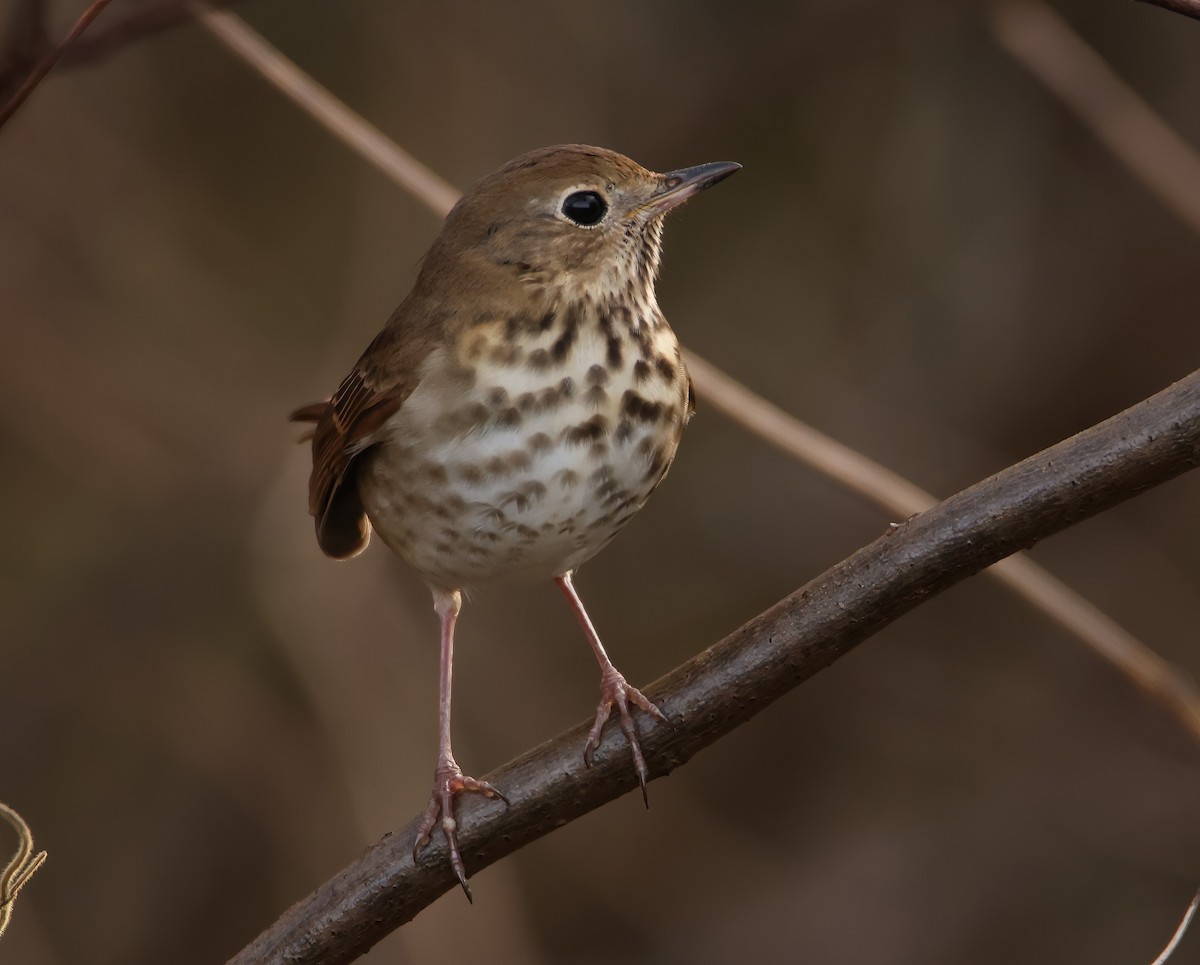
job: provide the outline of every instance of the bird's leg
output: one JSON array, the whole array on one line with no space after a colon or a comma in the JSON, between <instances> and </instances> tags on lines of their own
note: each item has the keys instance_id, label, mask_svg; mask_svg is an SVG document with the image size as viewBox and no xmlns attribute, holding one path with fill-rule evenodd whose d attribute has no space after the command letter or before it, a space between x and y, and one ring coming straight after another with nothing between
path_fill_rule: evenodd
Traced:
<instances>
[{"instance_id":1,"label":"bird's leg","mask_svg":"<svg viewBox=\"0 0 1200 965\"><path fill-rule=\"evenodd\" d=\"M452 868L468 899L472 901L472 893L467 883L465 869L458 849L453 805L454 797L461 792L476 792L508 802L500 792L486 782L465 776L453 757L451 743L451 695L454 627L461 607L461 593L457 590L448 591L434 590L435 608L441 623L439 693L439 748L433 791L422 821L413 851L414 859L429 840L440 815L440 823L447 843Z\"/></svg>"},{"instance_id":2,"label":"bird's leg","mask_svg":"<svg viewBox=\"0 0 1200 965\"><path fill-rule=\"evenodd\" d=\"M630 702L660 720L665 721L666 717L645 695L628 683L609 658L580 598L574 588L571 572L554 577L557 584L569 602L593 650L601 670L601 695L594 723L587 738L584 753L585 763L590 767L595 749L599 746L602 729L613 709L617 710L619 723L630 747L644 801L648 807L647 781L648 773L629 707Z\"/></svg>"}]
</instances>

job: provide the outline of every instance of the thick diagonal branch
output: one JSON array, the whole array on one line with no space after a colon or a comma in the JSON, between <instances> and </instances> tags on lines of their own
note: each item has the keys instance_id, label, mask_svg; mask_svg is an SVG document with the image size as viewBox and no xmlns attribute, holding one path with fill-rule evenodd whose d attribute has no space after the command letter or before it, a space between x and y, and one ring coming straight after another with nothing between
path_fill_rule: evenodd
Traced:
<instances>
[{"instance_id":1,"label":"thick diagonal branch","mask_svg":"<svg viewBox=\"0 0 1200 965\"><path fill-rule=\"evenodd\" d=\"M643 729L642 744L652 777L664 776L916 605L1008 555L1200 464L1200 372L1194 374L1113 418L993 476L904 522L645 690L671 722ZM233 965L333 965L353 960L456 884L442 847L430 847L415 865L410 851L417 820L371 848L345 870L296 905L232 961ZM511 804L467 800L460 807L460 846L468 870L476 871L636 787L624 746L609 733L588 770L580 757L587 724L581 724L486 776L509 797Z\"/></svg>"}]
</instances>

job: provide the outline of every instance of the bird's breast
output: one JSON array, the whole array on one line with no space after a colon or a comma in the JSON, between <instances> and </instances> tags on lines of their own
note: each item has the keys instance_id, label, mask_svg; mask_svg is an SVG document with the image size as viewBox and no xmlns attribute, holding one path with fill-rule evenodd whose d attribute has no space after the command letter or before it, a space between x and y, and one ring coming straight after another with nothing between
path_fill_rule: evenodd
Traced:
<instances>
[{"instance_id":1,"label":"bird's breast","mask_svg":"<svg viewBox=\"0 0 1200 965\"><path fill-rule=\"evenodd\" d=\"M542 316L534 325L516 326L505 320L473 326L451 349L437 349L426 361L419 385L385 427L358 478L364 506L379 536L434 585L455 589L499 581L545 579L575 568L602 548L644 503L671 465L687 414L687 377L677 341L661 316L646 321L624 312L575 310Z\"/></svg>"}]
</instances>

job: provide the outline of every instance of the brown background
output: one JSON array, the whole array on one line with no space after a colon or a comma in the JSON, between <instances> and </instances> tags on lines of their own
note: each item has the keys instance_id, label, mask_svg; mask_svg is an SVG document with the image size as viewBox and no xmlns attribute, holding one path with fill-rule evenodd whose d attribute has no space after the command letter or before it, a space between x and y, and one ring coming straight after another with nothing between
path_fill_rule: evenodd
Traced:
<instances>
[{"instance_id":1,"label":"brown background","mask_svg":"<svg viewBox=\"0 0 1200 965\"><path fill-rule=\"evenodd\" d=\"M437 220L296 111L194 26L134 45L97 66L56 73L0 136L0 797L24 813L51 858L20 899L0 960L25 965L222 962L287 905L423 807L434 762L436 626L424 586L378 546L350 565L321 558L305 510L306 455L282 419L291 406L328 394L410 284ZM612 146L659 170L728 157L746 169L671 221L660 300L686 343L789 410L940 493L949 493L1125 407L1195 368L1200 351L1200 239L1153 199L989 35L984 4L956 2L389 3L258 0L239 9L303 67L459 186L533 146L575 139ZM923 607L652 790L651 812L631 795L477 876L475 908L452 893L372 953L369 962L662 962L967 963L1149 961L1167 940L1200 876L1200 776L1196 747L1109 667L986 579L975 579ZM722 421L704 402L661 494L577 582L617 662L635 682L648 682L882 531L887 519ZM455 747L466 770L479 774L590 714L597 680L590 653L551 585L473 599L460 624ZM1036 548L1035 556L1183 669L1200 673L1200 475L1192 474ZM1059 9L1188 140L1200 145L1200 24L1124 0L1072 0ZM1200 935L1191 935L1175 961L1200 963ZM60 32L84 4L54 4Z\"/></svg>"}]
</instances>

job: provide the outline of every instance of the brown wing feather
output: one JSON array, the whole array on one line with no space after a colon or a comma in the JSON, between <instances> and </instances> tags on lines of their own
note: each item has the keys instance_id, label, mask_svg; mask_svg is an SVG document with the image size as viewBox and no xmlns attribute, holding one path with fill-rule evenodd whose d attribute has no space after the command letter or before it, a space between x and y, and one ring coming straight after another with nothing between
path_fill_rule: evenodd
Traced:
<instances>
[{"instance_id":1,"label":"brown wing feather","mask_svg":"<svg viewBox=\"0 0 1200 965\"><path fill-rule=\"evenodd\" d=\"M399 359L392 350L397 338L395 319L378 335L328 402L305 405L291 414L291 421L317 423L311 434L313 464L309 487L309 512L314 516L318 542L324 552L334 559L345 559L360 553L369 542L371 528L359 498L355 475L361 457L378 441L375 436L390 416L394 414L415 387L415 365L425 354L421 352Z\"/></svg>"},{"instance_id":2,"label":"brown wing feather","mask_svg":"<svg viewBox=\"0 0 1200 965\"><path fill-rule=\"evenodd\" d=\"M400 384L374 385L360 365L352 371L320 413L312 437L313 466L309 488L309 510L315 519L317 539L323 551L334 559L346 559L363 551L369 541L371 529L360 500L354 477L357 461L373 444L372 437L408 394ZM295 421L310 421L317 413L317 406L307 406L293 414Z\"/></svg>"}]
</instances>

